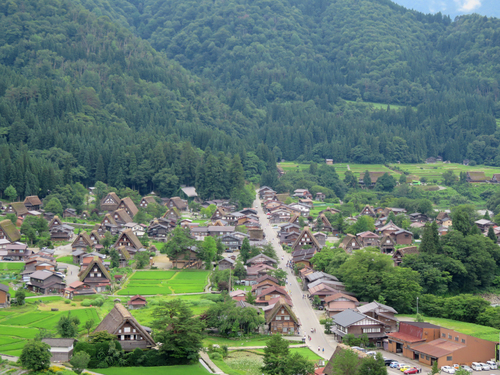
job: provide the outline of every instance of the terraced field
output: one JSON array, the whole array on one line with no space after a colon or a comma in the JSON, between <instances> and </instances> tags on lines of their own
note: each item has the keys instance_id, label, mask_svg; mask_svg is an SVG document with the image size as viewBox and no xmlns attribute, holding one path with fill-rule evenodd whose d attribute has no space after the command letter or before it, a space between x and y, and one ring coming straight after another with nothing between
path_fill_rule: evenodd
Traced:
<instances>
[{"instance_id":1,"label":"terraced field","mask_svg":"<svg viewBox=\"0 0 500 375\"><path fill-rule=\"evenodd\" d=\"M133 295L137 294L146 295L162 295L203 292L207 282L209 271L136 271L131 277L126 287L118 292L119 295Z\"/></svg>"},{"instance_id":2,"label":"terraced field","mask_svg":"<svg viewBox=\"0 0 500 375\"><path fill-rule=\"evenodd\" d=\"M27 306L26 308L1 311L0 318L0 353L15 356L19 356L27 339L32 339L39 332L39 328L44 328L50 330L54 330L60 318L63 314L69 314L65 311L38 311L32 306ZM84 309L76 309L71 311L71 315L79 317L80 323L80 331L83 331L85 322L92 319L96 327L100 320L94 308L86 308Z\"/></svg>"}]
</instances>

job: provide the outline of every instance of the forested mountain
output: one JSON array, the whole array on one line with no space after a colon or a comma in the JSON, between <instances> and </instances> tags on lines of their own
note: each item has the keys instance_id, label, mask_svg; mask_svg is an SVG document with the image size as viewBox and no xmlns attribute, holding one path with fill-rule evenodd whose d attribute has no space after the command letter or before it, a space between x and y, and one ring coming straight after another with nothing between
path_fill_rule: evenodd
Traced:
<instances>
[{"instance_id":1,"label":"forested mountain","mask_svg":"<svg viewBox=\"0 0 500 375\"><path fill-rule=\"evenodd\" d=\"M436 13L440 12L444 14L449 15L453 18L461 15L475 13L490 17L500 17L500 3L496 0L424 0L426 1L418 0L394 0L394 2L407 8L416 10L425 13Z\"/></svg>"},{"instance_id":2,"label":"forested mountain","mask_svg":"<svg viewBox=\"0 0 500 375\"><path fill-rule=\"evenodd\" d=\"M61 183L78 182L91 186L97 179L118 187L129 186L148 192L162 181L165 194L175 191L180 184L199 184L208 163L218 183L225 183L228 160L238 153L247 179L255 181L265 170L273 170L275 159L320 161L325 158L366 163L379 163L389 161L412 162L439 155L454 162L466 157L476 162L500 165L500 136L494 116L500 117L499 93L500 57L500 20L473 15L465 16L453 23L449 17L412 12L387 0L43 0L5 1L0 6L0 154L0 190L12 183L21 195L50 190ZM363 102L383 103L383 109L377 110ZM209 158L202 152L210 148ZM206 197L216 194L207 190Z\"/></svg>"}]
</instances>

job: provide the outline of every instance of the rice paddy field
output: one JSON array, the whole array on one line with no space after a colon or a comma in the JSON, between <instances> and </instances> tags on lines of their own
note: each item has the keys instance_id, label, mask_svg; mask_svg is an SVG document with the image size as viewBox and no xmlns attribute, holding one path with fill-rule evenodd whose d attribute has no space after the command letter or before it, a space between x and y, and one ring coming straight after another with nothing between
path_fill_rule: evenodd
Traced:
<instances>
[{"instance_id":1,"label":"rice paddy field","mask_svg":"<svg viewBox=\"0 0 500 375\"><path fill-rule=\"evenodd\" d=\"M24 269L24 262L0 262L0 272L3 271L20 271Z\"/></svg>"},{"instance_id":2,"label":"rice paddy field","mask_svg":"<svg viewBox=\"0 0 500 375\"><path fill-rule=\"evenodd\" d=\"M500 167L493 167L481 165L475 166L467 166L456 163L448 163L439 162L432 164L427 164L423 163L417 164L390 164L387 166L380 164L366 164L338 163L333 165L340 178L343 179L347 170L351 170L359 178L359 174L367 170L373 172L386 172L395 176L398 180L400 173L407 171L414 180L418 180L424 176L430 182L435 179L439 182L441 181L441 175L448 170L452 170L458 176L460 172L475 171L484 171L487 178L491 178L493 174L500 173ZM299 164L291 162L284 162L279 164L285 172L299 169L304 170L309 168L309 164Z\"/></svg>"},{"instance_id":3,"label":"rice paddy field","mask_svg":"<svg viewBox=\"0 0 500 375\"><path fill-rule=\"evenodd\" d=\"M134 295L138 294L145 295L164 295L190 293L199 293L203 292L208 281L209 271L186 270L184 271L136 271L130 278L128 282L122 290L118 291L118 295Z\"/></svg>"},{"instance_id":4,"label":"rice paddy field","mask_svg":"<svg viewBox=\"0 0 500 375\"><path fill-rule=\"evenodd\" d=\"M32 339L39 332L39 328L44 328L50 330L54 330L60 318L63 314L68 314L68 311L39 311L35 305L28 305L21 308L14 308L0 311L0 353L7 355L19 356L27 339ZM94 328L98 324L100 320L95 308L81 308L75 309L70 312L72 316L77 316L80 320L80 332L84 331L84 325L87 320L94 320ZM56 297L60 300L62 297Z\"/></svg>"}]
</instances>

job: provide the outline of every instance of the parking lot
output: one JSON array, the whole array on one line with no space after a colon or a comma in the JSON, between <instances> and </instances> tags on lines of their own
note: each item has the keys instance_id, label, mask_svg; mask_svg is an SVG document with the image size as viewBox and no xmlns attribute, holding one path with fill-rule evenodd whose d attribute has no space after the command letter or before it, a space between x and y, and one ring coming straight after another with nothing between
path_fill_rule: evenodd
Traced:
<instances>
[{"instance_id":1,"label":"parking lot","mask_svg":"<svg viewBox=\"0 0 500 375\"><path fill-rule=\"evenodd\" d=\"M392 353L382 350L380 351L384 357L387 358L392 359L401 363L407 364L412 367L422 368L421 374L431 374L431 368L416 361L411 360L401 355ZM489 375L491 374L500 375L500 369L495 370L483 371L475 371L471 374L480 374ZM396 369L388 368L388 373L396 375L396 374L401 375L402 372ZM442 372L441 374L447 374Z\"/></svg>"}]
</instances>

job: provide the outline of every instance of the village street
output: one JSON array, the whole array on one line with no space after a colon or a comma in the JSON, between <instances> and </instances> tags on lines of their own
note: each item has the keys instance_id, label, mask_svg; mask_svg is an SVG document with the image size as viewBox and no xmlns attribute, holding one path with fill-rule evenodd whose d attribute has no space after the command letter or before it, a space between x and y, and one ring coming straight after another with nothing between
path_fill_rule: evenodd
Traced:
<instances>
[{"instance_id":1,"label":"village street","mask_svg":"<svg viewBox=\"0 0 500 375\"><path fill-rule=\"evenodd\" d=\"M306 292L302 290L297 279L293 274L291 269L285 267L287 259L291 259L291 255L285 252L279 242L276 232L269 223L267 216L263 210L259 196L257 195L254 205L258 213L259 219L265 234L266 238L273 246L279 258L280 262L279 267L286 270L288 274L288 285L285 287L293 301L293 309L300 321L301 325L300 335L303 337L304 333L312 337L310 342L307 338L306 342L311 349L325 359L329 360L337 345L332 335L324 335L324 326L319 323L317 311L313 309L311 304L308 299L303 299L302 296ZM422 368L422 374L430 373L430 368L422 365L415 361L410 360L397 354L381 351L383 356L413 366ZM402 374L398 369L388 368L388 374ZM493 370L491 374L500 374L500 370ZM316 333L311 334L311 328L316 329ZM320 346L320 352L317 351ZM281 260L282 256L284 260Z\"/></svg>"}]
</instances>

